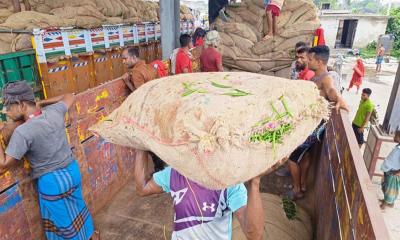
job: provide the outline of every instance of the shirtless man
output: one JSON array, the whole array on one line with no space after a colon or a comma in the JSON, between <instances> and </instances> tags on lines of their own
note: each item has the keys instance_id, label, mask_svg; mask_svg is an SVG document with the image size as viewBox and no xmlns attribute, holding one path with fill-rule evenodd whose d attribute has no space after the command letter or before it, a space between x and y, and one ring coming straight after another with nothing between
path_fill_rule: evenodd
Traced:
<instances>
[{"instance_id":1,"label":"shirtless man","mask_svg":"<svg viewBox=\"0 0 400 240\"><path fill-rule=\"evenodd\" d=\"M377 49L376 65L376 71L378 74L381 70L381 66L384 58L385 53L385 49L382 44L380 44L378 50Z\"/></svg>"},{"instance_id":2,"label":"shirtless man","mask_svg":"<svg viewBox=\"0 0 400 240\"><path fill-rule=\"evenodd\" d=\"M348 111L348 106L342 97L335 88L334 81L330 74L328 72L327 65L329 58L330 50L329 52L329 47L322 45L321 46L317 46L310 49L308 55L308 67L315 72L315 76L312 80L317 86L320 91L320 95L324 97L328 100L335 103L335 109L337 113L342 109ZM288 163L290 172L291 172L293 184L293 188L288 195L292 200L296 200L302 198L307 189L306 186L307 175L310 162L309 158L303 158L307 151L319 141L324 131L324 122L321 122L320 124L308 138L290 154Z\"/></svg>"},{"instance_id":3,"label":"shirtless man","mask_svg":"<svg viewBox=\"0 0 400 240\"><path fill-rule=\"evenodd\" d=\"M317 46L310 49L309 54L309 68L315 72L315 76L312 80L317 86L320 91L320 95L324 97L328 100L335 103L335 109L338 114L339 109L343 109L349 111L348 107L346 103L335 87L334 81L328 72L327 64L329 59L330 51L328 46L320 45L322 46Z\"/></svg>"}]
</instances>

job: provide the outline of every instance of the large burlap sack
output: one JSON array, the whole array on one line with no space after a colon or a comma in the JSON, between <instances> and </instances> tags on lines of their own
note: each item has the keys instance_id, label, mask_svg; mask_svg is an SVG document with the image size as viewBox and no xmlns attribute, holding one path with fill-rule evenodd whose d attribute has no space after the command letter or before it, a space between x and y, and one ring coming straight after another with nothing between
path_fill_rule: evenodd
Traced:
<instances>
[{"instance_id":1,"label":"large burlap sack","mask_svg":"<svg viewBox=\"0 0 400 240\"><path fill-rule=\"evenodd\" d=\"M292 12L290 11L284 11L277 19L277 29L279 29L279 30L283 28L288 22L289 21L292 14ZM265 28L266 26L265 32L267 32L267 25L265 21Z\"/></svg>"},{"instance_id":2,"label":"large burlap sack","mask_svg":"<svg viewBox=\"0 0 400 240\"><path fill-rule=\"evenodd\" d=\"M296 43L302 41L307 43L311 43L313 35L311 34L307 34L309 35L302 35L291 38L288 39L284 41L278 46L273 49L276 51L280 51L284 50L289 51L294 49Z\"/></svg>"},{"instance_id":3,"label":"large burlap sack","mask_svg":"<svg viewBox=\"0 0 400 240\"><path fill-rule=\"evenodd\" d=\"M242 16L241 16L240 12L235 11L231 8L227 8L226 10L226 14L227 13L229 17L229 21L238 22L242 22L243 20Z\"/></svg>"},{"instance_id":4,"label":"large burlap sack","mask_svg":"<svg viewBox=\"0 0 400 240\"><path fill-rule=\"evenodd\" d=\"M76 21L76 26L82 28L92 28L100 26L104 21L101 19L95 17L87 16L77 16L74 18Z\"/></svg>"},{"instance_id":5,"label":"large burlap sack","mask_svg":"<svg viewBox=\"0 0 400 240\"><path fill-rule=\"evenodd\" d=\"M7 9L0 9L0 21L1 23L5 21L9 16L13 14L13 12Z\"/></svg>"},{"instance_id":6,"label":"large burlap sack","mask_svg":"<svg viewBox=\"0 0 400 240\"><path fill-rule=\"evenodd\" d=\"M310 0L285 0L283 5L282 10L287 11L294 11L300 8L305 5L313 5L313 2Z\"/></svg>"},{"instance_id":7,"label":"large burlap sack","mask_svg":"<svg viewBox=\"0 0 400 240\"><path fill-rule=\"evenodd\" d=\"M309 240L313 239L313 229L311 219L309 215L305 210L298 206L296 206L296 217L293 219L289 219L284 212L283 203L282 199L279 196L267 193L262 193L261 196L265 215L264 218L265 223L264 228L264 240ZM236 218L234 218L233 221L232 236L232 240L247 240Z\"/></svg>"},{"instance_id":8,"label":"large burlap sack","mask_svg":"<svg viewBox=\"0 0 400 240\"><path fill-rule=\"evenodd\" d=\"M309 11L310 11L310 10L309 6L305 5L307 6L303 6L298 9L297 9L294 11L293 11L291 16L288 22L287 21L287 25L289 25L290 27L290 25L295 23L298 19Z\"/></svg>"},{"instance_id":9,"label":"large burlap sack","mask_svg":"<svg viewBox=\"0 0 400 240\"><path fill-rule=\"evenodd\" d=\"M313 6L313 8L307 11L307 12L297 19L295 23L300 23L313 20L317 20L317 10L315 6Z\"/></svg>"},{"instance_id":10,"label":"large burlap sack","mask_svg":"<svg viewBox=\"0 0 400 240\"><path fill-rule=\"evenodd\" d=\"M87 5L83 6L73 7L69 6L61 8L53 9L50 13L58 16L64 18L68 18L72 19L78 16L86 16L98 18L101 21L105 20L105 16L95 7L91 5Z\"/></svg>"},{"instance_id":11,"label":"large burlap sack","mask_svg":"<svg viewBox=\"0 0 400 240\"><path fill-rule=\"evenodd\" d=\"M260 65L263 71L272 69L276 67L276 62L274 61L262 61L264 62L260 62Z\"/></svg>"},{"instance_id":12,"label":"large burlap sack","mask_svg":"<svg viewBox=\"0 0 400 240\"><path fill-rule=\"evenodd\" d=\"M291 38L296 37L300 35L304 35L307 34L312 35L316 29L320 26L320 22L315 20L311 21L309 21L296 23L288 26L284 28L280 34L280 36L287 38Z\"/></svg>"},{"instance_id":13,"label":"large burlap sack","mask_svg":"<svg viewBox=\"0 0 400 240\"><path fill-rule=\"evenodd\" d=\"M152 151L176 170L196 182L211 189L221 189L250 179L270 169L302 143L308 136L328 114L328 102L320 96L314 83L307 81L292 81L251 73L204 73L182 74L150 81L135 91L111 114L90 129L112 143L133 148ZM294 128L283 135L282 139L274 143L254 140L252 137L263 128L278 127L278 124L288 124ZM278 114L286 113L285 123L273 119L278 118ZM262 127L255 127L260 123Z\"/></svg>"},{"instance_id":14,"label":"large burlap sack","mask_svg":"<svg viewBox=\"0 0 400 240\"><path fill-rule=\"evenodd\" d=\"M110 17L106 19L105 22L107 24L118 24L123 23L123 19L119 17Z\"/></svg>"},{"instance_id":15,"label":"large burlap sack","mask_svg":"<svg viewBox=\"0 0 400 240\"><path fill-rule=\"evenodd\" d=\"M0 41L0 54L8 53L11 52L11 44L7 42L4 42Z\"/></svg>"},{"instance_id":16,"label":"large burlap sack","mask_svg":"<svg viewBox=\"0 0 400 240\"><path fill-rule=\"evenodd\" d=\"M236 60L235 64L242 69L246 71L256 73L260 72L262 68L261 67L260 63L251 61L241 60Z\"/></svg>"},{"instance_id":17,"label":"large burlap sack","mask_svg":"<svg viewBox=\"0 0 400 240\"><path fill-rule=\"evenodd\" d=\"M12 15L2 24L0 24L0 27L6 28L17 29L28 29L30 30L35 27L43 28L48 27L59 27L74 26L76 22L74 19L65 19L52 15L40 13L32 11L22 11L24 12L19 12Z\"/></svg>"},{"instance_id":18,"label":"large burlap sack","mask_svg":"<svg viewBox=\"0 0 400 240\"><path fill-rule=\"evenodd\" d=\"M244 24L242 23L225 23L223 26L224 32L227 33L232 33L236 34L253 42L257 42L257 38L255 34Z\"/></svg>"},{"instance_id":19,"label":"large burlap sack","mask_svg":"<svg viewBox=\"0 0 400 240\"><path fill-rule=\"evenodd\" d=\"M228 14L232 13L233 17L226 23L217 18L216 24L218 31L230 34L235 34L254 43L251 52L247 51L247 45L233 39L235 45L225 44L227 47L231 48L238 58L243 57L260 58L264 58L263 56L275 51L284 51L290 56L295 44L299 41L305 41L311 43L312 37L314 32L320 25L317 15L317 9L311 0L285 0L279 17L277 17L277 32L274 37L266 41L262 39L268 31L268 28L263 5L264 0L246 0L246 7L242 6L238 8L232 7L227 7ZM262 71L271 70L271 65L276 65L272 70L279 71L276 67L281 65L281 63L274 64L272 63L260 63L257 65L262 65ZM234 66L230 65L229 68L237 68L243 70L243 66ZM259 69L258 67L246 66L246 69ZM248 38L251 34L252 38Z\"/></svg>"},{"instance_id":20,"label":"large burlap sack","mask_svg":"<svg viewBox=\"0 0 400 240\"><path fill-rule=\"evenodd\" d=\"M256 5L261 8L264 8L264 0L247 0L247 4L250 5L254 4L255 5Z\"/></svg>"},{"instance_id":21,"label":"large burlap sack","mask_svg":"<svg viewBox=\"0 0 400 240\"><path fill-rule=\"evenodd\" d=\"M223 58L227 58L236 59L236 53L232 50L233 49L224 45L222 45L220 46L221 50L221 53L223 57Z\"/></svg>"},{"instance_id":22,"label":"large burlap sack","mask_svg":"<svg viewBox=\"0 0 400 240\"><path fill-rule=\"evenodd\" d=\"M277 47L285 41L285 38L279 37L275 37L265 41L261 41L256 43L253 48L253 52L256 54L261 55L271 52Z\"/></svg>"},{"instance_id":23,"label":"large burlap sack","mask_svg":"<svg viewBox=\"0 0 400 240\"><path fill-rule=\"evenodd\" d=\"M222 32L219 33L221 39L221 43L227 46L234 46L234 42L232 38L227 34Z\"/></svg>"},{"instance_id":24,"label":"large burlap sack","mask_svg":"<svg viewBox=\"0 0 400 240\"><path fill-rule=\"evenodd\" d=\"M242 37L238 35L234 34L229 34L233 40L236 47L240 49L241 51L245 52L249 55L251 55L252 51L253 50L251 50L254 45L254 43L249 40Z\"/></svg>"},{"instance_id":25,"label":"large burlap sack","mask_svg":"<svg viewBox=\"0 0 400 240\"><path fill-rule=\"evenodd\" d=\"M290 76L290 65L287 66L289 67L283 68L275 72L275 76L278 77L285 78L289 78Z\"/></svg>"},{"instance_id":26,"label":"large burlap sack","mask_svg":"<svg viewBox=\"0 0 400 240\"><path fill-rule=\"evenodd\" d=\"M30 49L32 48L31 36L26 34L20 34L12 41L11 46L11 50L14 51L18 51Z\"/></svg>"}]
</instances>

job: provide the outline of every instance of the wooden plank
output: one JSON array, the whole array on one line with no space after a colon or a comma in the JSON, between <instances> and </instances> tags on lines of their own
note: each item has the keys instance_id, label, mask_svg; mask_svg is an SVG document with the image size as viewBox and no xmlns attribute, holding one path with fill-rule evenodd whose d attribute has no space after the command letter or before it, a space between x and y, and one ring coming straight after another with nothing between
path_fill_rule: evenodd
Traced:
<instances>
[{"instance_id":1,"label":"wooden plank","mask_svg":"<svg viewBox=\"0 0 400 240\"><path fill-rule=\"evenodd\" d=\"M21 240L32 239L27 218L25 214L24 209L22 202L23 199L18 189L18 184L15 184L7 190L0 194L0 240Z\"/></svg>"},{"instance_id":2,"label":"wooden plank","mask_svg":"<svg viewBox=\"0 0 400 240\"><path fill-rule=\"evenodd\" d=\"M111 52L111 57L113 73L113 79L115 79L122 76L126 71L126 67L124 65L122 61L122 49L120 48L116 49L113 49L112 54Z\"/></svg>"},{"instance_id":3,"label":"wooden plank","mask_svg":"<svg viewBox=\"0 0 400 240\"><path fill-rule=\"evenodd\" d=\"M98 52L94 54L94 59L95 65L94 63L95 68L96 84L97 85L99 85L103 83L112 79L112 78L109 72L110 71L110 67L108 62L107 55L105 52Z\"/></svg>"},{"instance_id":4,"label":"wooden plank","mask_svg":"<svg viewBox=\"0 0 400 240\"><path fill-rule=\"evenodd\" d=\"M80 56L77 58L73 58L73 63L72 61L73 69L72 67L73 76L75 80L76 84L76 89L75 93L79 93L84 91L90 88L91 82L90 60L90 56Z\"/></svg>"}]
</instances>

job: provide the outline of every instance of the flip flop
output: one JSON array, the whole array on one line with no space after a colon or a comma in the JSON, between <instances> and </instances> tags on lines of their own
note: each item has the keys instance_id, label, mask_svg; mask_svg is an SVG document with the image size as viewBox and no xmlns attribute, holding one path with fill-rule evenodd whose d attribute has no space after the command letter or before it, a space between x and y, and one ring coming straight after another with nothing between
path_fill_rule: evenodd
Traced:
<instances>
[{"instance_id":1,"label":"flip flop","mask_svg":"<svg viewBox=\"0 0 400 240\"><path fill-rule=\"evenodd\" d=\"M295 201L300 199L304 197L304 194L300 192L298 193L296 193L292 190L288 192L287 195L287 196L290 200Z\"/></svg>"}]
</instances>

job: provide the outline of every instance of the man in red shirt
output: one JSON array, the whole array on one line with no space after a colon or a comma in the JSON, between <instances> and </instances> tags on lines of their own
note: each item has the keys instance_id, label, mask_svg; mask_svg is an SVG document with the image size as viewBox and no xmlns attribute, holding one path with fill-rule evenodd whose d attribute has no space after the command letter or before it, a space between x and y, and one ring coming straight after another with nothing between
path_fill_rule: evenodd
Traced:
<instances>
[{"instance_id":1,"label":"man in red shirt","mask_svg":"<svg viewBox=\"0 0 400 240\"><path fill-rule=\"evenodd\" d=\"M176 56L176 63L175 74L187 73L191 73L193 72L192 67L192 62L190 56L191 56L190 51L191 48L193 48L193 45L191 40L191 36L188 34L182 34L180 37L180 43L181 47L178 52Z\"/></svg>"},{"instance_id":2,"label":"man in red shirt","mask_svg":"<svg viewBox=\"0 0 400 240\"><path fill-rule=\"evenodd\" d=\"M204 72L222 72L223 70L222 61L222 57L221 53L217 50L220 40L219 34L217 31L213 30L213 31L208 32L205 39L206 47L202 52L200 59L201 71Z\"/></svg>"},{"instance_id":3,"label":"man in red shirt","mask_svg":"<svg viewBox=\"0 0 400 240\"><path fill-rule=\"evenodd\" d=\"M296 50L296 69L299 73L298 76L298 80L311 80L315 75L315 73L311 70L308 67L308 56L309 48L307 47L301 47L297 49Z\"/></svg>"}]
</instances>

